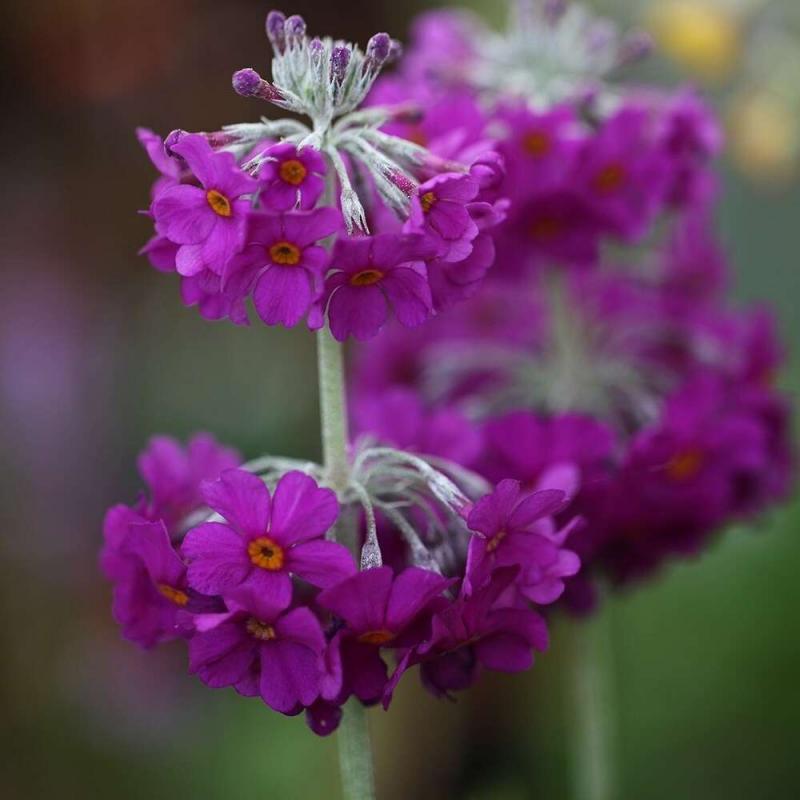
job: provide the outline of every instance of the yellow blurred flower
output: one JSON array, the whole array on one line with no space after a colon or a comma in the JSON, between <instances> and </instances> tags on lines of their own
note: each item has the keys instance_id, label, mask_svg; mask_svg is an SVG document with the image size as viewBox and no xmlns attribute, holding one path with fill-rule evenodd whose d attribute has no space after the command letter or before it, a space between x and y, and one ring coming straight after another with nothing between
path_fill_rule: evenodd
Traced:
<instances>
[{"instance_id":1,"label":"yellow blurred flower","mask_svg":"<svg viewBox=\"0 0 800 800\"><path fill-rule=\"evenodd\" d=\"M740 52L741 40L740 21L735 14L710 0L659 0L646 11L646 23L661 49L671 58L704 80L710 82L723 82L735 67Z\"/></svg>"},{"instance_id":2,"label":"yellow blurred flower","mask_svg":"<svg viewBox=\"0 0 800 800\"><path fill-rule=\"evenodd\" d=\"M798 156L800 152L800 121L796 110L785 100L775 93L763 90L749 90L732 99L728 115L728 123L730 152L738 166L753 179L783 184L795 177Z\"/></svg>"}]
</instances>

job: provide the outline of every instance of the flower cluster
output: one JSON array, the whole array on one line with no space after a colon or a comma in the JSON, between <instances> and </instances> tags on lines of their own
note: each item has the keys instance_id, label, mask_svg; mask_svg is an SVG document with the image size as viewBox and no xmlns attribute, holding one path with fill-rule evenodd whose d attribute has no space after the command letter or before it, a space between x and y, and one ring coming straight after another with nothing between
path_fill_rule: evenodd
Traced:
<instances>
[{"instance_id":1,"label":"flower cluster","mask_svg":"<svg viewBox=\"0 0 800 800\"><path fill-rule=\"evenodd\" d=\"M360 352L356 374L355 409L368 408L383 397L414 397L421 417L458 420L466 447L448 456L492 481L513 478L528 486L558 466L571 465L581 476L573 507L586 521L571 541L585 567L567 595L577 609L591 606L598 578L626 581L647 574L671 555L695 554L714 532L736 519L755 514L787 495L793 470L788 406L773 384L782 358L769 313L761 309L743 312L726 302L727 266L711 225L716 188L710 162L722 143L719 128L711 111L690 90L667 95L652 90L608 89L602 104L593 93L526 94L520 82L508 89L471 77L483 67L474 32L461 16L441 11L422 20L403 77L384 79L374 90L379 97L427 97L430 113L409 135L433 151L492 132L508 168L495 189L511 201L506 221L491 232L498 262L478 296L426 327L424 335L392 331ZM407 447L404 423L392 415L356 415L359 430ZM541 2L527 24L549 27L564 19L559 5ZM435 50L438 54L433 70L420 70Z\"/></svg>"},{"instance_id":2,"label":"flower cluster","mask_svg":"<svg viewBox=\"0 0 800 800\"><path fill-rule=\"evenodd\" d=\"M266 29L274 51L272 84L250 69L240 70L233 77L233 88L241 95L258 98L311 118L311 127L292 119L232 125L209 134L174 131L164 141L145 128L138 135L160 175L153 188L149 212L157 232L142 250L158 270L180 275L183 303L197 306L203 317L248 324L247 298L265 324L293 327L306 318L312 330L322 327L327 317L335 338L371 339L387 321L390 309L404 326L417 326L475 287L493 263L494 254L484 233L503 219L504 205L497 197L487 198L504 166L491 141L451 159L442 158L412 142L380 130L388 121L418 118L421 109L414 103L357 110L384 65L396 56L400 47L385 34L373 35L364 53L355 45L307 36L303 18L270 12ZM465 274L453 284L443 277L456 272ZM336 236L332 250L321 246Z\"/></svg>"},{"instance_id":3,"label":"flower cluster","mask_svg":"<svg viewBox=\"0 0 800 800\"><path fill-rule=\"evenodd\" d=\"M355 462L353 482L341 501L307 472L272 463L240 465L236 454L201 434L184 449L170 438L155 438L139 460L150 494L131 506L117 505L106 514L102 567L114 586L114 614L126 637L147 648L178 637L188 642L190 671L212 688L231 686L243 696L258 696L274 710L291 716L305 710L311 728L322 735L337 727L343 703L352 695L365 704L388 703L399 679L411 667L419 664L424 683L438 696L464 689L474 681L482 667L513 673L531 666L534 651L547 648L547 626L534 608L554 602L564 592L564 579L579 571L578 557L563 545L579 522L557 527L553 516L563 514L574 488L571 473L546 475L543 488L524 489L511 479L471 503L448 477L415 456L395 450L362 449ZM348 525L357 533L351 514L363 514L361 572L347 547L329 537L336 525ZM313 474L319 467L300 465Z\"/></svg>"}]
</instances>

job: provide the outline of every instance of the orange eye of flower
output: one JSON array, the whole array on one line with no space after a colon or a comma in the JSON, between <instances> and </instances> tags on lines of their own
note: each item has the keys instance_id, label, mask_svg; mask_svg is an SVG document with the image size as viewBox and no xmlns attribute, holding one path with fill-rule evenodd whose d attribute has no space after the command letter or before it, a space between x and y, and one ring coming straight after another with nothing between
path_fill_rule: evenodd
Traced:
<instances>
[{"instance_id":1,"label":"orange eye of flower","mask_svg":"<svg viewBox=\"0 0 800 800\"><path fill-rule=\"evenodd\" d=\"M395 638L395 634L385 629L380 629L363 633L358 637L358 641L361 643L376 645L381 645L386 643Z\"/></svg>"},{"instance_id":2,"label":"orange eye of flower","mask_svg":"<svg viewBox=\"0 0 800 800\"><path fill-rule=\"evenodd\" d=\"M230 200L224 195L218 191L213 189L208 191L206 196L208 204L217 215L224 217L230 217L232 214L232 208Z\"/></svg>"},{"instance_id":3,"label":"orange eye of flower","mask_svg":"<svg viewBox=\"0 0 800 800\"><path fill-rule=\"evenodd\" d=\"M486 547L486 551L490 553L494 552L500 544L506 537L508 533L504 530L501 530L490 539L487 542Z\"/></svg>"},{"instance_id":4,"label":"orange eye of flower","mask_svg":"<svg viewBox=\"0 0 800 800\"><path fill-rule=\"evenodd\" d=\"M536 157L542 157L546 155L551 151L552 145L551 137L546 133L542 131L532 131L523 137L523 149L530 155Z\"/></svg>"},{"instance_id":5,"label":"orange eye of flower","mask_svg":"<svg viewBox=\"0 0 800 800\"><path fill-rule=\"evenodd\" d=\"M307 170L304 164L300 161L296 159L290 159L283 162L279 169L279 173L282 180L290 185L297 186L301 184L305 179L307 175Z\"/></svg>"},{"instance_id":6,"label":"orange eye of flower","mask_svg":"<svg viewBox=\"0 0 800 800\"><path fill-rule=\"evenodd\" d=\"M301 253L300 249L295 245L289 242L283 241L276 244L270 247L269 252L270 257L273 263L281 265L296 265L300 262Z\"/></svg>"},{"instance_id":7,"label":"orange eye of flower","mask_svg":"<svg viewBox=\"0 0 800 800\"><path fill-rule=\"evenodd\" d=\"M610 194L620 189L625 183L627 176L624 166L615 163L608 165L595 175L592 184L595 190L604 194Z\"/></svg>"},{"instance_id":8,"label":"orange eye of flower","mask_svg":"<svg viewBox=\"0 0 800 800\"><path fill-rule=\"evenodd\" d=\"M166 584L158 584L157 589L161 595L174 604L183 607L189 602L189 597L187 593Z\"/></svg>"},{"instance_id":9,"label":"orange eye of flower","mask_svg":"<svg viewBox=\"0 0 800 800\"><path fill-rule=\"evenodd\" d=\"M666 467L667 476L672 480L676 482L682 482L687 481L696 476L702 467L705 461L705 456L698 448L690 448L675 455L669 462Z\"/></svg>"},{"instance_id":10,"label":"orange eye of flower","mask_svg":"<svg viewBox=\"0 0 800 800\"><path fill-rule=\"evenodd\" d=\"M375 269L366 269L358 272L349 278L349 283L354 286L368 286L378 283L384 276L382 271Z\"/></svg>"},{"instance_id":11,"label":"orange eye of flower","mask_svg":"<svg viewBox=\"0 0 800 800\"><path fill-rule=\"evenodd\" d=\"M531 236L535 239L545 241L554 239L560 235L563 231L563 223L558 219L551 217L541 217L533 222L530 228Z\"/></svg>"},{"instance_id":12,"label":"orange eye of flower","mask_svg":"<svg viewBox=\"0 0 800 800\"><path fill-rule=\"evenodd\" d=\"M424 213L428 213L437 201L436 195L431 191L425 193L420 197L420 201L422 209Z\"/></svg>"},{"instance_id":13,"label":"orange eye of flower","mask_svg":"<svg viewBox=\"0 0 800 800\"><path fill-rule=\"evenodd\" d=\"M284 552L282 547L268 537L260 537L251 541L248 545L248 555L251 561L256 566L271 571L276 571L282 569L284 562Z\"/></svg>"},{"instance_id":14,"label":"orange eye of flower","mask_svg":"<svg viewBox=\"0 0 800 800\"><path fill-rule=\"evenodd\" d=\"M274 627L255 618L250 618L246 624L247 631L255 638L262 641L274 640L276 637L276 633Z\"/></svg>"}]
</instances>

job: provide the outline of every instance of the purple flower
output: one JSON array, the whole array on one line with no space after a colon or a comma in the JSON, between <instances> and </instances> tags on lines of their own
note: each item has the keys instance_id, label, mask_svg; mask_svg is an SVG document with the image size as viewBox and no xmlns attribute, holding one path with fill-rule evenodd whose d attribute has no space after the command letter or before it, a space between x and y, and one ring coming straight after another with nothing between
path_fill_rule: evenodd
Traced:
<instances>
[{"instance_id":1,"label":"purple flower","mask_svg":"<svg viewBox=\"0 0 800 800\"><path fill-rule=\"evenodd\" d=\"M281 324L287 327L295 326L308 311L321 292L323 275L328 256L325 250L315 243L336 232L340 224L339 212L330 208L322 208L314 211L279 214L252 214L249 227L247 247L229 263L226 273L225 290L235 296L244 294L252 284L255 309L262 320L269 325Z\"/></svg>"},{"instance_id":2,"label":"purple flower","mask_svg":"<svg viewBox=\"0 0 800 800\"><path fill-rule=\"evenodd\" d=\"M290 575L296 575L314 586L327 587L352 574L355 569L352 557L344 546L321 539L337 519L339 506L332 490L319 488L314 480L301 472L290 472L279 480L272 497L262 480L250 473L240 470L228 470L216 481L203 484L203 494L208 505L225 519L225 523L207 522L188 531L181 550L187 561L189 585L204 593L226 595L241 586L248 586L259 592L262 599L276 608L286 608L291 600L292 586Z\"/></svg>"},{"instance_id":3,"label":"purple flower","mask_svg":"<svg viewBox=\"0 0 800 800\"><path fill-rule=\"evenodd\" d=\"M664 151L648 142L648 114L642 109L628 106L621 109L615 116L608 120L596 135L586 140L574 180L574 185L580 189L598 216L616 235L629 239L638 238L646 232L648 224L663 201L670 162Z\"/></svg>"},{"instance_id":4,"label":"purple flower","mask_svg":"<svg viewBox=\"0 0 800 800\"><path fill-rule=\"evenodd\" d=\"M164 147L164 140L151 130L140 126L136 131L136 135L139 142L145 149L149 158L161 176L154 184L151 191L153 199L163 190L178 183L181 177L182 169L179 160L168 155Z\"/></svg>"},{"instance_id":5,"label":"purple flower","mask_svg":"<svg viewBox=\"0 0 800 800\"><path fill-rule=\"evenodd\" d=\"M343 696L353 693L364 702L374 702L382 695L386 681L386 668L378 652L381 647L408 647L421 641L419 627L427 607L454 582L433 572L412 566L395 576L390 567L379 567L360 572L322 592L317 599L318 603L344 621L346 627L340 632L344 673Z\"/></svg>"},{"instance_id":6,"label":"purple flower","mask_svg":"<svg viewBox=\"0 0 800 800\"><path fill-rule=\"evenodd\" d=\"M420 235L381 234L377 236L337 240L331 259L332 271L326 280L326 302L331 330L336 339L343 342L350 334L361 341L374 337L387 320L389 304L400 323L407 327L418 326L432 315L432 303L424 260L435 253L430 240Z\"/></svg>"},{"instance_id":7,"label":"purple flower","mask_svg":"<svg viewBox=\"0 0 800 800\"><path fill-rule=\"evenodd\" d=\"M324 670L323 661L325 641L319 622L310 609L301 607L284 612L281 606L275 606L253 586L237 591L229 602L231 612L197 619L197 631L189 642L189 669L211 688L231 686L244 696L260 696L268 706L284 714L294 714L313 703L319 697Z\"/></svg>"},{"instance_id":8,"label":"purple flower","mask_svg":"<svg viewBox=\"0 0 800 800\"><path fill-rule=\"evenodd\" d=\"M200 595L187 587L185 566L171 544L168 532L163 522L147 522L122 505L108 511L104 526L104 533L108 541L114 543L114 547L106 552L103 565L108 577L114 582L113 603L113 614L125 637L147 648L186 635L187 629L179 624L181 611L196 613L218 610L222 607L218 600Z\"/></svg>"},{"instance_id":9,"label":"purple flower","mask_svg":"<svg viewBox=\"0 0 800 800\"><path fill-rule=\"evenodd\" d=\"M536 602L553 602L564 591L560 578L577 574L581 564L574 553L559 548L566 536L555 538L552 517L564 509L568 501L564 492L556 489L543 489L524 496L519 481L502 480L492 493L480 499L470 512L467 520L469 528L477 533L470 540L464 587L465 592L470 593L484 585L497 567L520 566L521 572L518 587L523 595Z\"/></svg>"},{"instance_id":10,"label":"purple flower","mask_svg":"<svg viewBox=\"0 0 800 800\"><path fill-rule=\"evenodd\" d=\"M223 290L223 279L215 272L207 268L191 276L182 278L180 291L182 302L187 306L197 306L200 315L205 319L213 321L227 319L237 325L244 326L249 325L246 304L246 287L233 283Z\"/></svg>"},{"instance_id":11,"label":"purple flower","mask_svg":"<svg viewBox=\"0 0 800 800\"><path fill-rule=\"evenodd\" d=\"M496 571L490 583L473 594L461 593L455 602L443 606L433 616L430 638L406 655L393 676L384 696L384 707L390 702L393 689L402 671L413 663L420 663L422 682L434 695L441 696L468 688L475 680L481 667L491 670L505 672L518 672L531 668L533 661L533 650L544 651L548 645L547 627L541 616L526 608L498 607L498 599L512 583L518 573L516 568L505 568Z\"/></svg>"},{"instance_id":12,"label":"purple flower","mask_svg":"<svg viewBox=\"0 0 800 800\"><path fill-rule=\"evenodd\" d=\"M167 237L155 235L140 249L139 254L147 257L153 267L161 272L175 272L177 254L180 246L170 241Z\"/></svg>"},{"instance_id":13,"label":"purple flower","mask_svg":"<svg viewBox=\"0 0 800 800\"><path fill-rule=\"evenodd\" d=\"M461 261L469 255L472 248L471 244L478 234L478 228L468 211L468 205L477 195L479 187L475 179L468 175L453 173L446 173L433 178L419 187L418 196L414 201L410 225L415 227L421 225L431 234L438 245L437 255L446 261Z\"/></svg>"},{"instance_id":14,"label":"purple flower","mask_svg":"<svg viewBox=\"0 0 800 800\"><path fill-rule=\"evenodd\" d=\"M314 148L307 147L300 151L291 143L282 143L266 149L261 156L268 159L261 168L258 174L258 179L265 187L260 194L260 199L268 208L278 211L285 211L298 207L302 209L311 209L323 193L326 168L324 159Z\"/></svg>"},{"instance_id":15,"label":"purple flower","mask_svg":"<svg viewBox=\"0 0 800 800\"><path fill-rule=\"evenodd\" d=\"M468 467L474 461L481 450L481 435L474 425L459 411L452 407L427 409L417 393L409 389L397 387L372 395L359 394L356 399L354 413L357 430L374 437L397 448L446 459Z\"/></svg>"},{"instance_id":16,"label":"purple flower","mask_svg":"<svg viewBox=\"0 0 800 800\"><path fill-rule=\"evenodd\" d=\"M207 268L222 275L227 261L243 247L248 213L251 206L250 199L242 199L256 192L257 183L238 168L234 156L226 152L214 152L205 137L194 134L181 136L170 148L184 158L188 166L199 182L199 186L184 184L169 187L160 192L153 202L151 209L159 233L181 246L176 259L177 272L189 277Z\"/></svg>"}]
</instances>

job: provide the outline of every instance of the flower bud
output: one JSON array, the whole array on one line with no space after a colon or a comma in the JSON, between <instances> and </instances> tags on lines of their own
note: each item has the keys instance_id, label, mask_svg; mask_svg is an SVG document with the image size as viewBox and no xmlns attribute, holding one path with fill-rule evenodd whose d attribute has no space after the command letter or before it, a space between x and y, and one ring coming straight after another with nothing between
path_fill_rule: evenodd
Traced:
<instances>
[{"instance_id":1,"label":"flower bud","mask_svg":"<svg viewBox=\"0 0 800 800\"><path fill-rule=\"evenodd\" d=\"M274 10L269 12L266 19L266 32L269 40L272 45L275 52L281 54L285 51L286 43L286 33L285 29L286 21L284 14L278 10Z\"/></svg>"}]
</instances>

